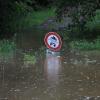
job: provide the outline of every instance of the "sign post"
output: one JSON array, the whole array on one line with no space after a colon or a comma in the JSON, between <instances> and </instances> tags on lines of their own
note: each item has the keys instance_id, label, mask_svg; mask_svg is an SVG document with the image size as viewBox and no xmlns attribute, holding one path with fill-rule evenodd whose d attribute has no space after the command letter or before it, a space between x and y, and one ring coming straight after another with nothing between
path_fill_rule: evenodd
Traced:
<instances>
[{"instance_id":1,"label":"sign post","mask_svg":"<svg viewBox=\"0 0 100 100\"><path fill-rule=\"evenodd\" d=\"M60 50L62 46L62 41L60 35L55 32L50 32L46 34L44 40L45 44L47 48L53 51L55 51L55 52Z\"/></svg>"}]
</instances>

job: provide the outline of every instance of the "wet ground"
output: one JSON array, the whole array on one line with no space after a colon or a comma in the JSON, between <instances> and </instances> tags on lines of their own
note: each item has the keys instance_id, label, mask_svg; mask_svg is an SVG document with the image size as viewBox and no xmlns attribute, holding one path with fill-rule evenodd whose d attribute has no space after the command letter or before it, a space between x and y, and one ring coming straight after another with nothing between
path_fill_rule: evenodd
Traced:
<instances>
[{"instance_id":1,"label":"wet ground","mask_svg":"<svg viewBox=\"0 0 100 100\"><path fill-rule=\"evenodd\" d=\"M21 38L17 38L16 46L17 46L16 50L13 55L9 58L5 57L1 59L0 64L0 100L100 100L100 52L92 51L86 52L82 52L64 49L63 51L55 53L53 52L47 52L45 48L41 49L38 48L40 48L40 44L36 42L36 38L32 39L33 35L31 34L25 34L21 36L18 36ZM32 47L36 47L35 52L37 53L33 53ZM37 54L36 58L33 56ZM29 55L31 56L26 56Z\"/></svg>"}]
</instances>

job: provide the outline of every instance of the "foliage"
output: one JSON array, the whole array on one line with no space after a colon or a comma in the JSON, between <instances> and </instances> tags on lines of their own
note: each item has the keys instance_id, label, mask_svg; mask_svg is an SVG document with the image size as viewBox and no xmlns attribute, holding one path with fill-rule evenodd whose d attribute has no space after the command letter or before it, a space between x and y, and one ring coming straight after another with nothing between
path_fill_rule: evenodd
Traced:
<instances>
[{"instance_id":1,"label":"foliage","mask_svg":"<svg viewBox=\"0 0 100 100\"><path fill-rule=\"evenodd\" d=\"M36 57L34 55L26 54L24 56L24 64L35 64L36 62Z\"/></svg>"},{"instance_id":2,"label":"foliage","mask_svg":"<svg viewBox=\"0 0 100 100\"><path fill-rule=\"evenodd\" d=\"M30 9L25 5L26 4L22 2L18 2L14 0L8 2L7 0L4 1L3 0L0 4L1 8L0 13L2 16L0 16L0 23L1 21L0 26L0 37L3 38L1 37L6 37L10 35L11 36L12 36L14 32L13 27L13 26L15 26L10 24L16 20L17 21L22 15L25 16L27 11L27 9Z\"/></svg>"},{"instance_id":3,"label":"foliage","mask_svg":"<svg viewBox=\"0 0 100 100\"><path fill-rule=\"evenodd\" d=\"M85 18L84 19L89 17L92 16L95 10L96 9L100 7L99 2L98 0L93 1L95 0L84 0L86 1L80 0L55 0L58 1L57 6L57 13L58 15L61 14L59 15L66 14L71 17L75 19L72 21L79 21L79 18L81 17Z\"/></svg>"},{"instance_id":4,"label":"foliage","mask_svg":"<svg viewBox=\"0 0 100 100\"><path fill-rule=\"evenodd\" d=\"M4 41L0 41L0 52L9 52L13 49L15 49L15 45L14 42L11 42L7 40L2 40Z\"/></svg>"},{"instance_id":5,"label":"foliage","mask_svg":"<svg viewBox=\"0 0 100 100\"><path fill-rule=\"evenodd\" d=\"M86 50L100 50L100 37L95 40L91 42L89 42L85 40L76 41L72 41L70 44L71 48L73 49Z\"/></svg>"},{"instance_id":6,"label":"foliage","mask_svg":"<svg viewBox=\"0 0 100 100\"><path fill-rule=\"evenodd\" d=\"M96 12L94 13L96 13L94 17L92 17L92 20L87 21L86 26L90 31L91 29L91 31L95 29L96 30L100 30L100 10L96 10Z\"/></svg>"},{"instance_id":7,"label":"foliage","mask_svg":"<svg viewBox=\"0 0 100 100\"><path fill-rule=\"evenodd\" d=\"M45 9L38 11L32 11L28 13L26 14L28 15L22 15L17 21L15 17L15 21L14 19L10 24L11 29L15 31L21 30L31 27L35 25L40 25L41 24L50 17L53 16L55 16L55 13L53 8L49 9L43 10Z\"/></svg>"},{"instance_id":8,"label":"foliage","mask_svg":"<svg viewBox=\"0 0 100 100\"><path fill-rule=\"evenodd\" d=\"M36 8L32 7L40 4L37 3L39 0L38 1L34 0L19 0L21 1L17 0L18 1L14 0L8 2L7 0L4 1L6 2L2 1L2 3L0 0L1 12L0 21L1 22L0 25L0 38L4 38L2 37L6 38L6 37L8 38L13 36L16 31L21 30L25 28L31 27L31 26L40 24L47 19L49 19L47 18L54 15L54 11L51 7L51 9L43 9L38 11L36 10L37 11L33 10ZM40 5L42 5L41 2ZM32 4L34 4L35 2L35 5ZM48 0L44 0L46 1ZM38 10L38 7L37 8Z\"/></svg>"},{"instance_id":9,"label":"foliage","mask_svg":"<svg viewBox=\"0 0 100 100\"><path fill-rule=\"evenodd\" d=\"M93 20L93 17L95 14L96 9L100 8L100 1L98 0L62 0L26 0L0 0L0 14L3 16L0 16L0 37L11 37L15 32L15 31L30 27L34 25L37 25L42 23L50 17L55 15L56 12L57 16L57 19L58 17L59 21L65 17L69 16L70 17L72 18L73 22L70 26L70 33L73 34L73 33L77 34L76 36L80 35L79 37L83 35L83 33L90 33L85 31L86 27L88 28L89 31L92 30L95 32L95 30L99 28L99 22L98 24L99 19L97 17L94 18L98 21L90 21ZM57 8L55 13L52 7L51 6L52 4L54 8L54 4L55 4ZM98 13L96 13L96 17L97 16ZM90 27L87 27L88 25ZM49 9L50 7L51 9Z\"/></svg>"},{"instance_id":10,"label":"foliage","mask_svg":"<svg viewBox=\"0 0 100 100\"><path fill-rule=\"evenodd\" d=\"M7 37L9 36L10 37L14 34L15 30L15 27L19 27L20 26L18 21L19 21L19 19L23 20L21 19L27 16L27 15L30 16L29 13L30 12L31 14L31 11L41 9L41 7L46 7L44 6L48 7L46 6L53 1L51 0L43 0L45 1L37 0L0 0L0 14L3 16L0 16L0 38ZM27 20L29 20L28 18ZM28 23L30 23L29 21ZM21 22L20 24L22 24ZM26 19L25 20L26 22Z\"/></svg>"},{"instance_id":11,"label":"foliage","mask_svg":"<svg viewBox=\"0 0 100 100\"><path fill-rule=\"evenodd\" d=\"M95 15L95 11L99 8L100 8L100 3L99 3L100 1L98 0L84 0L86 1L80 0L61 0L63 1L59 0L55 0L58 1L56 13L57 13L57 19L60 21L68 17L70 17L72 19L72 23L69 24L70 36L76 37L80 38L80 37L84 38L85 36L86 35L91 35L89 34L88 33L91 33L89 32L91 31L87 30L86 25L87 21L91 20L93 19ZM96 26L98 22L96 23L94 24L96 24L95 27L98 27ZM92 34L96 36L98 34ZM94 27L93 23L92 24L93 26L90 28ZM84 34L86 32L87 34ZM88 24L89 26L89 23Z\"/></svg>"},{"instance_id":12,"label":"foliage","mask_svg":"<svg viewBox=\"0 0 100 100\"><path fill-rule=\"evenodd\" d=\"M42 23L48 19L50 17L55 16L55 13L53 8L49 9L43 10L45 9L38 11L34 11L28 16L32 17L30 23L32 20L33 25L37 25L36 24L38 25ZM27 19L28 19L28 18L27 17Z\"/></svg>"},{"instance_id":13,"label":"foliage","mask_svg":"<svg viewBox=\"0 0 100 100\"><path fill-rule=\"evenodd\" d=\"M100 9L98 9L97 11L96 9L95 16L90 19L92 20L88 20L85 25L85 31L83 35L87 38L92 39L94 39L98 37L99 35L100 37Z\"/></svg>"},{"instance_id":14,"label":"foliage","mask_svg":"<svg viewBox=\"0 0 100 100\"><path fill-rule=\"evenodd\" d=\"M6 40L2 40L1 42L0 40L0 56L7 56L5 57L10 56L12 55L10 54L13 54L15 50L16 47L14 42Z\"/></svg>"},{"instance_id":15,"label":"foliage","mask_svg":"<svg viewBox=\"0 0 100 100\"><path fill-rule=\"evenodd\" d=\"M51 5L53 1L54 0L35 0L37 3L38 4L41 6L45 7L46 6L47 7Z\"/></svg>"}]
</instances>

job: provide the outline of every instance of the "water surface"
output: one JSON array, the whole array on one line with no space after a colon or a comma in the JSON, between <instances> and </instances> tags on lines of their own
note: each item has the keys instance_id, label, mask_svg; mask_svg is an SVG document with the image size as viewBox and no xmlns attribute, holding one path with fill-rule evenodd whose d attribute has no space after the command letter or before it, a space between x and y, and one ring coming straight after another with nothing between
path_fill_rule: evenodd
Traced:
<instances>
[{"instance_id":1,"label":"water surface","mask_svg":"<svg viewBox=\"0 0 100 100\"><path fill-rule=\"evenodd\" d=\"M63 47L63 50L57 53L51 52L47 53L46 48L40 49L44 45L43 42L43 38L46 32L49 32L46 30L35 30L27 31L27 30L19 34L18 34L16 38L16 42L15 42L17 47L16 50L12 56L11 58L5 59L5 56L0 62L0 100L100 100L100 53L90 52L92 53L81 53L77 51L68 50ZM37 57L34 59L37 61L32 61L33 57ZM29 55L27 59L25 59L26 55ZM42 35L41 36L41 37L38 36Z\"/></svg>"}]
</instances>

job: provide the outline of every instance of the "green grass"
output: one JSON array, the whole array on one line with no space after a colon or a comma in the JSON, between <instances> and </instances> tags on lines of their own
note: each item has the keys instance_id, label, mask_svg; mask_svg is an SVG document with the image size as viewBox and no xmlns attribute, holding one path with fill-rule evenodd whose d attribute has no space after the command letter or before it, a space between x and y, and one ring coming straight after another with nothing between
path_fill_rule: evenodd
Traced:
<instances>
[{"instance_id":1,"label":"green grass","mask_svg":"<svg viewBox=\"0 0 100 100\"><path fill-rule=\"evenodd\" d=\"M24 63L27 64L35 64L36 62L36 57L34 55L26 54L24 56Z\"/></svg>"},{"instance_id":2,"label":"green grass","mask_svg":"<svg viewBox=\"0 0 100 100\"><path fill-rule=\"evenodd\" d=\"M96 9L95 16L91 19L93 20L88 21L86 25L86 27L90 30L97 29L95 30L100 30L100 9L98 9L97 11Z\"/></svg>"},{"instance_id":3,"label":"green grass","mask_svg":"<svg viewBox=\"0 0 100 100\"><path fill-rule=\"evenodd\" d=\"M1 42L0 40L0 57L3 56L5 57L10 56L14 53L15 49L15 47L16 47L14 42L6 40L2 40Z\"/></svg>"},{"instance_id":4,"label":"green grass","mask_svg":"<svg viewBox=\"0 0 100 100\"><path fill-rule=\"evenodd\" d=\"M53 8L48 9L50 8L46 9L44 9L37 11L32 11L26 14L27 15L23 15L18 19L16 21L16 17L15 20L10 23L10 26L13 28L11 29L18 30L25 29L31 27L35 25L39 25L46 21L48 18L55 16L55 9Z\"/></svg>"},{"instance_id":5,"label":"green grass","mask_svg":"<svg viewBox=\"0 0 100 100\"><path fill-rule=\"evenodd\" d=\"M33 19L32 19L34 24L38 24L37 25L42 23L48 19L50 17L56 16L55 15L55 11L52 7L52 9L40 10L42 11L34 12L32 13L33 17Z\"/></svg>"},{"instance_id":6,"label":"green grass","mask_svg":"<svg viewBox=\"0 0 100 100\"><path fill-rule=\"evenodd\" d=\"M85 50L100 50L100 38L97 39L91 42L85 41L87 40L74 41L71 42L70 45L72 49Z\"/></svg>"}]
</instances>

